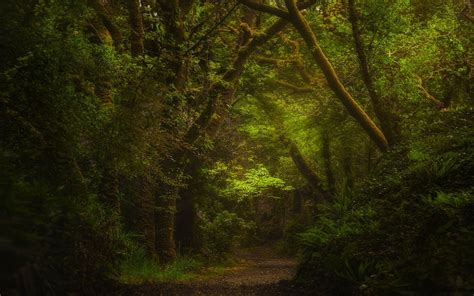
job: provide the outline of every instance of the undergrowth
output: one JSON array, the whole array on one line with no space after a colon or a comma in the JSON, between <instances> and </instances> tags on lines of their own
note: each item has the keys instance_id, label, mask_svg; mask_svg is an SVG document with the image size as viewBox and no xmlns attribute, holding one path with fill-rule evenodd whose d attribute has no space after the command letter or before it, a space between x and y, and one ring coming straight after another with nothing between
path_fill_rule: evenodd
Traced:
<instances>
[{"instance_id":1,"label":"undergrowth","mask_svg":"<svg viewBox=\"0 0 474 296\"><path fill-rule=\"evenodd\" d=\"M118 279L120 282L128 284L135 284L155 282L165 282L187 280L195 277L198 271L204 266L203 262L197 259L188 257L181 257L169 265L161 265L156 261L150 258L142 248L135 248L123 261L120 267Z\"/></svg>"},{"instance_id":2,"label":"undergrowth","mask_svg":"<svg viewBox=\"0 0 474 296\"><path fill-rule=\"evenodd\" d=\"M122 283L127 284L158 283L173 282L190 280L199 277L210 277L224 273L226 269L236 264L231 258L222 259L218 261L195 256L196 257L189 257L185 256L179 257L174 261L167 265L160 264L157 260L150 258L142 248L136 246L132 243L130 247L130 252L121 263L117 276L117 280Z\"/></svg>"},{"instance_id":3,"label":"undergrowth","mask_svg":"<svg viewBox=\"0 0 474 296\"><path fill-rule=\"evenodd\" d=\"M358 190L349 195L341 194L330 202L319 206L317 221L310 229L298 235L299 247L302 257L297 279L306 286L325 290L332 295L431 295L462 294L474 290L474 248L474 189L473 185L474 159L474 134L469 124L470 112L465 111L453 111L442 120L426 128L415 138L401 145L399 149L384 155L370 179L360 184Z\"/></svg>"}]
</instances>

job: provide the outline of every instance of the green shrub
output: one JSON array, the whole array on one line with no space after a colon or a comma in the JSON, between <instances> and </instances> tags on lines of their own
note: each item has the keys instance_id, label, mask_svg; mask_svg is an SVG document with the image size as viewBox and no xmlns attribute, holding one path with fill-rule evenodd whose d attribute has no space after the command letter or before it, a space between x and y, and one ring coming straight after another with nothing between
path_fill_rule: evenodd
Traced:
<instances>
[{"instance_id":1,"label":"green shrub","mask_svg":"<svg viewBox=\"0 0 474 296\"><path fill-rule=\"evenodd\" d=\"M130 241L128 244L128 248L127 255L121 263L119 269L118 280L123 283L132 284L166 282L189 279L195 276L198 270L203 267L203 262L195 258L185 257L180 257L169 265L161 265L146 254L145 250L134 243Z\"/></svg>"},{"instance_id":2,"label":"green shrub","mask_svg":"<svg viewBox=\"0 0 474 296\"><path fill-rule=\"evenodd\" d=\"M201 227L203 245L202 250L204 255L210 257L223 257L231 251L234 246L245 239L252 234L255 229L254 223L245 220L237 216L237 214L226 211L222 211L216 215L212 221L206 221Z\"/></svg>"}]
</instances>

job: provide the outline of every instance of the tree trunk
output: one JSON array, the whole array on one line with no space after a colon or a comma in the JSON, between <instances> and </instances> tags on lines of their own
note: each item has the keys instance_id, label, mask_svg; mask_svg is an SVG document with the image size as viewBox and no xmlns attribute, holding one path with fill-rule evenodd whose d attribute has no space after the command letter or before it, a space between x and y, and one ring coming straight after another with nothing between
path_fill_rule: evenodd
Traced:
<instances>
[{"instance_id":1,"label":"tree trunk","mask_svg":"<svg viewBox=\"0 0 474 296\"><path fill-rule=\"evenodd\" d=\"M396 118L390 113L388 106L384 104L382 99L377 92L374 84L372 75L370 73L367 58L366 56L359 26L359 20L355 5L355 0L348 0L349 19L351 24L355 47L361 71L362 77L370 98L375 115L379 122L382 130L387 139L389 146L392 147L398 142L399 136L397 133L399 129L394 125L398 125Z\"/></svg>"},{"instance_id":2,"label":"tree trunk","mask_svg":"<svg viewBox=\"0 0 474 296\"><path fill-rule=\"evenodd\" d=\"M128 7L129 13L129 19L131 30L130 40L131 44L131 53L134 57L142 55L144 52L144 31L143 18L140 6L140 0L127 0Z\"/></svg>"},{"instance_id":3,"label":"tree trunk","mask_svg":"<svg viewBox=\"0 0 474 296\"><path fill-rule=\"evenodd\" d=\"M160 0L159 2L161 9L162 16L166 21L164 24L166 28L167 35L168 49L173 56L173 58L170 62L170 67L173 71L175 75L170 79L176 89L181 92L185 88L188 77L188 64L187 59L182 51L182 47L186 39L186 33L184 21L191 9L194 2L193 0L172 1L168 0Z\"/></svg>"},{"instance_id":4,"label":"tree trunk","mask_svg":"<svg viewBox=\"0 0 474 296\"><path fill-rule=\"evenodd\" d=\"M164 185L159 189L164 190L165 194L160 194L157 199L156 204L157 206L155 220L156 218L156 249L161 262L166 263L172 262L176 257L176 248L174 236L175 224L176 200L177 190L175 186Z\"/></svg>"},{"instance_id":5,"label":"tree trunk","mask_svg":"<svg viewBox=\"0 0 474 296\"><path fill-rule=\"evenodd\" d=\"M302 194L300 190L299 189L295 189L293 192L293 196L292 213L295 214L301 214L302 210Z\"/></svg>"},{"instance_id":6,"label":"tree trunk","mask_svg":"<svg viewBox=\"0 0 474 296\"><path fill-rule=\"evenodd\" d=\"M195 193L193 189L193 184L188 184L188 188L179 191L180 198L177 202L176 227L175 239L177 243L179 251L185 253L191 251L195 245L195 235L197 215L195 204Z\"/></svg>"},{"instance_id":7,"label":"tree trunk","mask_svg":"<svg viewBox=\"0 0 474 296\"><path fill-rule=\"evenodd\" d=\"M328 193L323 188L321 179L317 173L312 169L304 158L299 149L293 142L289 142L289 152L292 159L294 163L298 170L306 180L318 197L318 201L324 200L328 198Z\"/></svg>"},{"instance_id":8,"label":"tree trunk","mask_svg":"<svg viewBox=\"0 0 474 296\"><path fill-rule=\"evenodd\" d=\"M152 258L157 258L156 245L155 247L156 239L155 210L155 202L151 183L146 176L139 176L136 181L136 190L135 203L137 211L136 222L136 230L141 237L139 241L144 245L148 255Z\"/></svg>"},{"instance_id":9,"label":"tree trunk","mask_svg":"<svg viewBox=\"0 0 474 296\"><path fill-rule=\"evenodd\" d=\"M101 1L97 0L88 0L87 2L89 6L91 6L97 13L100 17L102 22L109 32L113 42L115 48L118 52L122 52L123 41L123 37L121 32L119 28L115 23L113 15L110 12L108 8L103 5Z\"/></svg>"},{"instance_id":10,"label":"tree trunk","mask_svg":"<svg viewBox=\"0 0 474 296\"><path fill-rule=\"evenodd\" d=\"M341 82L332 65L322 50L316 37L313 31L306 20L298 9L294 0L285 0L292 24L304 39L313 57L325 76L329 86L345 107L350 115L354 117L361 126L375 143L382 152L388 151L389 146L384 134L382 132L353 98Z\"/></svg>"},{"instance_id":11,"label":"tree trunk","mask_svg":"<svg viewBox=\"0 0 474 296\"><path fill-rule=\"evenodd\" d=\"M166 28L167 40L168 44L166 49L173 55L169 62L169 66L173 71L174 75L169 78L169 83L173 84L177 91L184 94L185 88L188 78L188 66L186 60L181 51L181 47L186 40L186 34L184 24L184 19L192 7L193 1L190 0L181 2L179 1L159 0L162 16L166 21L164 24ZM176 230L175 228L177 208L177 199L180 189L174 184L165 184L161 182L161 192L157 198L157 215L156 219L157 223L157 228L156 247L161 260L165 263L173 261L176 257L176 243L175 238ZM167 160L163 167L172 168L172 173L176 175L181 175L183 168L183 151L177 151L172 158L177 161Z\"/></svg>"},{"instance_id":12,"label":"tree trunk","mask_svg":"<svg viewBox=\"0 0 474 296\"><path fill-rule=\"evenodd\" d=\"M176 227L175 238L180 251L189 252L195 245L196 240L195 235L197 216L195 201L196 201L196 197L201 188L202 183L199 177L200 170L203 164L203 160L197 156L189 154L185 156L187 161L183 166L184 175L193 177L188 181L187 185L179 190L179 198L177 202Z\"/></svg>"}]
</instances>

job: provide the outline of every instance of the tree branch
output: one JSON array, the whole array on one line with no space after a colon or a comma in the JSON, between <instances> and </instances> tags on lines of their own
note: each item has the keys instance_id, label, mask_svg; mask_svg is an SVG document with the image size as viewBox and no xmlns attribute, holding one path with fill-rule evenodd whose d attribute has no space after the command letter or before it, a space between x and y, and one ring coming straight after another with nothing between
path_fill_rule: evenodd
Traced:
<instances>
[{"instance_id":1,"label":"tree branch","mask_svg":"<svg viewBox=\"0 0 474 296\"><path fill-rule=\"evenodd\" d=\"M420 76L416 75L416 77L418 81L417 87L420 89L424 96L426 98L430 101L435 104L438 110L442 110L446 108L445 104L441 101L437 99L432 95L429 92L425 87L422 79Z\"/></svg>"},{"instance_id":2,"label":"tree branch","mask_svg":"<svg viewBox=\"0 0 474 296\"><path fill-rule=\"evenodd\" d=\"M279 17L284 19L289 20L289 16L288 12L282 9L268 5L254 2L251 0L240 0L238 1L248 7L258 11L265 12Z\"/></svg>"}]
</instances>

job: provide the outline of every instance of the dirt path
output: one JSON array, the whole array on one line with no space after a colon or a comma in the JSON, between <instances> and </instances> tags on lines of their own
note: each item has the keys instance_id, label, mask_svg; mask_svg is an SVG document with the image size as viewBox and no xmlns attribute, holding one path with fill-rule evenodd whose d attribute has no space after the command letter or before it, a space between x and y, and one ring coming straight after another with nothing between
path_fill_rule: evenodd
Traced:
<instances>
[{"instance_id":1,"label":"dirt path","mask_svg":"<svg viewBox=\"0 0 474 296\"><path fill-rule=\"evenodd\" d=\"M297 293L288 281L293 277L296 267L296 261L290 258L286 258L276 253L272 248L266 247L258 247L248 249L240 250L236 253L236 257L240 262L238 266L226 269L222 274L214 276L203 275L193 280L176 283L143 286L137 287L129 295L148 295L179 296L202 295L216 296L220 295L231 296L248 296L269 296L292 295L301 295L301 293Z\"/></svg>"}]
</instances>

